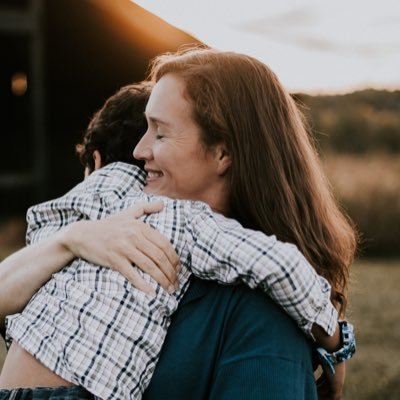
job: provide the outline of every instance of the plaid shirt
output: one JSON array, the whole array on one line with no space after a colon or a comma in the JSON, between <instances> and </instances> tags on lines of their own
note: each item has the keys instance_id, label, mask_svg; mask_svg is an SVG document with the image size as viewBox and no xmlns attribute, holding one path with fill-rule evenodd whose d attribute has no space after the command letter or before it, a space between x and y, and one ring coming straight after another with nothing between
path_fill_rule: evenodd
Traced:
<instances>
[{"instance_id":1,"label":"plaid shirt","mask_svg":"<svg viewBox=\"0 0 400 400\"><path fill-rule=\"evenodd\" d=\"M191 201L173 200L163 197L149 196L142 192L146 175L139 168L123 163L113 163L95 172L61 198L32 207L28 212L28 225L27 242L33 243L49 236L71 222L84 219L96 220L127 208L138 202L162 199L165 205L163 211L142 218L169 238L180 257L182 267L178 275L180 287L174 294L168 294L148 275L138 271L156 292L156 296L149 296L136 289L118 272L77 259L53 276L32 299L23 312L9 317L7 323L8 334L46 366L63 378L88 390L102 399L140 399L151 378L173 313L188 286L191 273L203 279L214 280L224 284L244 283L252 288L259 288L273 298L297 323L306 334L311 335L311 328L314 321L332 335L337 321L337 313L330 301L330 284L318 275L295 246L259 232L245 229L237 222L215 213L204 203Z\"/></svg>"}]
</instances>

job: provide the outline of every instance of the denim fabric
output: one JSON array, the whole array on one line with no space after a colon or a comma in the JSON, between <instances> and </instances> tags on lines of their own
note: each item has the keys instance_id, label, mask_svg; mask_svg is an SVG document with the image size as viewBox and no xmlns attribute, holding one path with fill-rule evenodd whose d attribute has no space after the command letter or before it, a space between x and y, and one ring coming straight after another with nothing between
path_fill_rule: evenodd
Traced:
<instances>
[{"instance_id":1,"label":"denim fabric","mask_svg":"<svg viewBox=\"0 0 400 400\"><path fill-rule=\"evenodd\" d=\"M0 400L62 400L79 400L94 399L94 396L83 388L76 386L66 387L60 386L62 387L54 387L32 388L23 388L8 390L0 389Z\"/></svg>"}]
</instances>

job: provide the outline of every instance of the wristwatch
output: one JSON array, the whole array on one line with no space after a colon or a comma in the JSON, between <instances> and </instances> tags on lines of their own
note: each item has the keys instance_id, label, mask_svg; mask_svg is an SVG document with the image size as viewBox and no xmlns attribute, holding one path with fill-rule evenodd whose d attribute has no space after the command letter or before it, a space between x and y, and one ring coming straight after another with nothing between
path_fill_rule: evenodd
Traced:
<instances>
[{"instance_id":1,"label":"wristwatch","mask_svg":"<svg viewBox=\"0 0 400 400\"><path fill-rule=\"evenodd\" d=\"M353 325L345 321L339 321L339 325L342 347L336 351L332 353L330 353L323 348L319 346L316 350L321 363L328 367L333 374L335 373L334 369L334 365L338 364L342 362L351 358L354 354L356 350L356 343Z\"/></svg>"}]
</instances>

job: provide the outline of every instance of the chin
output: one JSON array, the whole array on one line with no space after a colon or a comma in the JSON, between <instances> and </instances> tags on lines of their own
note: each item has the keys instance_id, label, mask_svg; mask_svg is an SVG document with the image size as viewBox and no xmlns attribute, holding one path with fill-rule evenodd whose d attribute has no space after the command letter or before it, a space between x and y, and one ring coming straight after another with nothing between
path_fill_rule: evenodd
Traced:
<instances>
[{"instance_id":1,"label":"chin","mask_svg":"<svg viewBox=\"0 0 400 400\"><path fill-rule=\"evenodd\" d=\"M166 191L154 184L152 184L150 183L145 186L143 190L146 194L152 195L163 196L167 196L171 197Z\"/></svg>"}]
</instances>

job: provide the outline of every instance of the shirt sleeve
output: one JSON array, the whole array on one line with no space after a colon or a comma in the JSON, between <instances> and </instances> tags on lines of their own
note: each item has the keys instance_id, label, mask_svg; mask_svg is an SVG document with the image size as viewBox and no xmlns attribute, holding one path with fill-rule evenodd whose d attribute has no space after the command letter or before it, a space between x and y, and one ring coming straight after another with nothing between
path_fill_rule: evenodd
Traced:
<instances>
[{"instance_id":1,"label":"shirt sleeve","mask_svg":"<svg viewBox=\"0 0 400 400\"><path fill-rule=\"evenodd\" d=\"M338 315L330 300L331 287L327 280L317 274L315 270L301 253L295 245L281 242L274 236L268 236L260 232L243 228L238 222L223 217L210 211L205 205L200 211L199 207L186 216L189 222L187 228L189 252L191 253L191 269L194 274L202 279L215 280L221 283L230 284L242 282L252 288L259 287L287 312L307 335L313 338L311 331L313 323L317 323L331 336L335 331Z\"/></svg>"},{"instance_id":2,"label":"shirt sleeve","mask_svg":"<svg viewBox=\"0 0 400 400\"><path fill-rule=\"evenodd\" d=\"M64 227L73 222L84 219L98 220L110 214L115 208L115 204L126 197L128 193L136 193L141 191L144 181L144 172L135 166L119 162L108 165L94 172L64 195L60 197L31 207L27 213L27 231L26 238L27 244L31 244L50 236Z\"/></svg>"},{"instance_id":3,"label":"shirt sleeve","mask_svg":"<svg viewBox=\"0 0 400 400\"><path fill-rule=\"evenodd\" d=\"M102 212L102 198L96 194L80 192L76 187L62 197L52 200L30 207L27 212L27 226L26 241L27 245L35 243L48 237L71 223L84 219L100 219Z\"/></svg>"}]
</instances>

